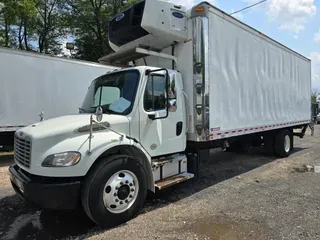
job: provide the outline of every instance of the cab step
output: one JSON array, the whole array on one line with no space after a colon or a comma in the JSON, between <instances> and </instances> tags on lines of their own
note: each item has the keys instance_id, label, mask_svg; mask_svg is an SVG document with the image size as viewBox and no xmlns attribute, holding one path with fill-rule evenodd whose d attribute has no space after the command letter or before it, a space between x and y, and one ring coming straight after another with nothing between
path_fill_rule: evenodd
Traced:
<instances>
[{"instance_id":1,"label":"cab step","mask_svg":"<svg viewBox=\"0 0 320 240\"><path fill-rule=\"evenodd\" d=\"M173 185L181 183L193 178L194 178L194 174L189 173L185 172L184 173L167 178L156 182L155 185L155 186L158 190L162 190L169 187L173 186Z\"/></svg>"}]
</instances>

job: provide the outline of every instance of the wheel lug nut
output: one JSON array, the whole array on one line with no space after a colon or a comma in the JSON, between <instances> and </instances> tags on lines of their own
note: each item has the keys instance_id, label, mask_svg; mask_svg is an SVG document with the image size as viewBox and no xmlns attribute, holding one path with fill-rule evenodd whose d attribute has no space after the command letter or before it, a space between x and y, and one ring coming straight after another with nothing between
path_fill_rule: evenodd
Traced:
<instances>
[{"instance_id":1,"label":"wheel lug nut","mask_svg":"<svg viewBox=\"0 0 320 240\"><path fill-rule=\"evenodd\" d=\"M117 199L115 199L115 202L119 202L119 200Z\"/></svg>"},{"instance_id":2,"label":"wheel lug nut","mask_svg":"<svg viewBox=\"0 0 320 240\"><path fill-rule=\"evenodd\" d=\"M134 192L134 189L131 189L131 192Z\"/></svg>"},{"instance_id":3,"label":"wheel lug nut","mask_svg":"<svg viewBox=\"0 0 320 240\"><path fill-rule=\"evenodd\" d=\"M123 185L123 182L120 182L120 185Z\"/></svg>"},{"instance_id":4,"label":"wheel lug nut","mask_svg":"<svg viewBox=\"0 0 320 240\"><path fill-rule=\"evenodd\" d=\"M130 195L128 196L131 198L134 196Z\"/></svg>"},{"instance_id":5,"label":"wheel lug nut","mask_svg":"<svg viewBox=\"0 0 320 240\"><path fill-rule=\"evenodd\" d=\"M128 203L128 200L125 200L125 203Z\"/></svg>"},{"instance_id":6,"label":"wheel lug nut","mask_svg":"<svg viewBox=\"0 0 320 240\"><path fill-rule=\"evenodd\" d=\"M117 193L114 193L114 196L117 196Z\"/></svg>"},{"instance_id":7,"label":"wheel lug nut","mask_svg":"<svg viewBox=\"0 0 320 240\"><path fill-rule=\"evenodd\" d=\"M129 186L133 186L132 182L131 184L130 182Z\"/></svg>"},{"instance_id":8,"label":"wheel lug nut","mask_svg":"<svg viewBox=\"0 0 320 240\"><path fill-rule=\"evenodd\" d=\"M120 188L118 187L114 188L117 190Z\"/></svg>"},{"instance_id":9,"label":"wheel lug nut","mask_svg":"<svg viewBox=\"0 0 320 240\"><path fill-rule=\"evenodd\" d=\"M121 204L123 204L122 200L120 203Z\"/></svg>"},{"instance_id":10,"label":"wheel lug nut","mask_svg":"<svg viewBox=\"0 0 320 240\"><path fill-rule=\"evenodd\" d=\"M127 180L124 182L127 184L130 182Z\"/></svg>"}]
</instances>

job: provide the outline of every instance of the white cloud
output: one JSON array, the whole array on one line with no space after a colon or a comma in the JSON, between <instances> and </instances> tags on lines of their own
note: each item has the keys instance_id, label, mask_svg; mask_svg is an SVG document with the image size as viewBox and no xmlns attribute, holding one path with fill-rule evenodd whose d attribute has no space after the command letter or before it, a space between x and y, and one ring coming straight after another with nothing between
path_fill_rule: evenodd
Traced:
<instances>
[{"instance_id":1,"label":"white cloud","mask_svg":"<svg viewBox=\"0 0 320 240\"><path fill-rule=\"evenodd\" d=\"M320 52L313 52L310 54L310 58L312 62L312 86L315 90L316 89L320 90Z\"/></svg>"},{"instance_id":2,"label":"white cloud","mask_svg":"<svg viewBox=\"0 0 320 240\"><path fill-rule=\"evenodd\" d=\"M311 17L313 17L316 13L316 7L313 0L269 0L267 2L268 6L268 10L267 14L272 20L277 21L279 25L279 29L289 31L295 35L293 36L298 36L301 31L305 28L305 25Z\"/></svg>"},{"instance_id":3,"label":"white cloud","mask_svg":"<svg viewBox=\"0 0 320 240\"><path fill-rule=\"evenodd\" d=\"M320 43L320 28L319 30L316 34L315 32L314 39L314 40L316 43Z\"/></svg>"},{"instance_id":4,"label":"white cloud","mask_svg":"<svg viewBox=\"0 0 320 240\"><path fill-rule=\"evenodd\" d=\"M185 6L188 10L189 9L194 6L198 3L200 2L196 0L170 0L170 2L181 5ZM210 2L212 4L213 4L217 1L214 0L210 0L212 1L207 1Z\"/></svg>"},{"instance_id":5,"label":"white cloud","mask_svg":"<svg viewBox=\"0 0 320 240\"><path fill-rule=\"evenodd\" d=\"M196 0L171 0L170 2L180 5L182 5L186 7L187 7L187 9L192 7L196 4L195 1Z\"/></svg>"}]
</instances>

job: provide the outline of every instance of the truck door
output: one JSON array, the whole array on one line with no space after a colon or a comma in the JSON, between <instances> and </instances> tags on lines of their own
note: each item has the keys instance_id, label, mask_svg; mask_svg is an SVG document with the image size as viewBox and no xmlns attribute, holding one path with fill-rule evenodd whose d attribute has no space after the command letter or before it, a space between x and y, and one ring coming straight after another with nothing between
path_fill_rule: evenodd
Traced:
<instances>
[{"instance_id":1,"label":"truck door","mask_svg":"<svg viewBox=\"0 0 320 240\"><path fill-rule=\"evenodd\" d=\"M166 71L159 71L151 73L145 77L145 84L143 96L139 106L140 112L140 141L144 148L148 151L151 156L158 156L180 152L185 150L186 142L186 129L185 108L183 107L185 103L183 94L182 81L180 73L174 72L169 73Z\"/></svg>"}]
</instances>

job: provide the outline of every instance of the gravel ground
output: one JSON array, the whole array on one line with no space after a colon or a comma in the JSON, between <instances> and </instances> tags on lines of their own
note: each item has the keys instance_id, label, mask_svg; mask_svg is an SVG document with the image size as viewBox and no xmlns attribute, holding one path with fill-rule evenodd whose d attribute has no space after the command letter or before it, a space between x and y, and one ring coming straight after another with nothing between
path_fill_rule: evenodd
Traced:
<instances>
[{"instance_id":1,"label":"gravel ground","mask_svg":"<svg viewBox=\"0 0 320 240\"><path fill-rule=\"evenodd\" d=\"M120 239L219 239L223 240L248 239L320 239L320 173L308 172L303 170L304 165L320 165L320 126L316 126L314 137L307 135L303 140L295 138L295 151L288 159L277 159L273 157L266 157L262 149L252 149L249 154L242 154L226 153L216 150L206 157L201 163L201 175L198 182L188 182L148 197L144 207L139 216L127 223L112 229L103 231L86 218L82 212L64 212L42 211L26 204L12 191L7 174L7 168L12 162L12 156L0 156L0 239Z\"/></svg>"}]
</instances>

